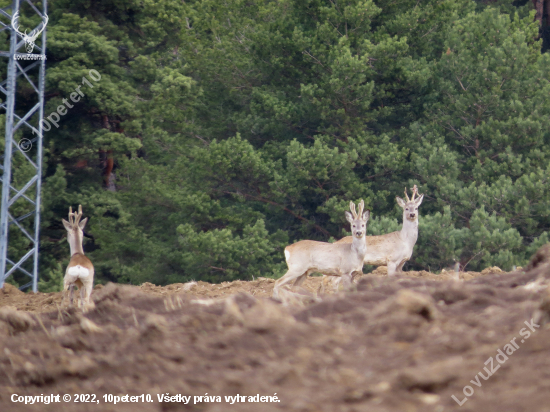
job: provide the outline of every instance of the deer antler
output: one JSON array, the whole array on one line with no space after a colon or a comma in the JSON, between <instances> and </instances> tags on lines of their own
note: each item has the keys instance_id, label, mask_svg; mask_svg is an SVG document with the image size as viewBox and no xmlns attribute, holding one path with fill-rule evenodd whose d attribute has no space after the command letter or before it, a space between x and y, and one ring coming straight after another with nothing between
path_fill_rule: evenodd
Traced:
<instances>
[{"instance_id":1,"label":"deer antler","mask_svg":"<svg viewBox=\"0 0 550 412\"><path fill-rule=\"evenodd\" d=\"M68 220L70 225L73 226L73 219L72 219L74 215L72 211L72 206L70 206L69 211Z\"/></svg>"},{"instance_id":2,"label":"deer antler","mask_svg":"<svg viewBox=\"0 0 550 412\"><path fill-rule=\"evenodd\" d=\"M49 18L46 14L43 16L43 20L42 29L38 30L34 35L33 33L36 29L32 30L29 36L31 36L32 34L33 41L43 32L49 20Z\"/></svg>"},{"instance_id":3,"label":"deer antler","mask_svg":"<svg viewBox=\"0 0 550 412\"><path fill-rule=\"evenodd\" d=\"M407 202L413 202L418 194L418 189L416 183L411 190L412 190L412 196L413 197L409 198L407 193L407 189L405 186L405 191L404 191Z\"/></svg>"},{"instance_id":4,"label":"deer antler","mask_svg":"<svg viewBox=\"0 0 550 412\"><path fill-rule=\"evenodd\" d=\"M358 216L361 217L363 213L364 207L364 203L363 198L359 204L358 212Z\"/></svg>"},{"instance_id":5,"label":"deer antler","mask_svg":"<svg viewBox=\"0 0 550 412\"><path fill-rule=\"evenodd\" d=\"M72 211L72 206L70 206L69 213L69 222L73 227L77 225L80 221L82 217L82 207L83 206L79 205L78 213L75 212L74 214Z\"/></svg>"},{"instance_id":6,"label":"deer antler","mask_svg":"<svg viewBox=\"0 0 550 412\"><path fill-rule=\"evenodd\" d=\"M364 202L362 199L359 204L358 212L356 212L356 208L354 202L350 201L350 209L352 213L354 219L356 219L362 216L364 208Z\"/></svg>"},{"instance_id":7,"label":"deer antler","mask_svg":"<svg viewBox=\"0 0 550 412\"><path fill-rule=\"evenodd\" d=\"M412 196L411 201L414 201L416 196L418 195L418 189L416 183L413 187L412 192L413 192Z\"/></svg>"},{"instance_id":8,"label":"deer antler","mask_svg":"<svg viewBox=\"0 0 550 412\"><path fill-rule=\"evenodd\" d=\"M354 202L350 201L350 209L354 219L358 218L357 217L357 215Z\"/></svg>"},{"instance_id":9,"label":"deer antler","mask_svg":"<svg viewBox=\"0 0 550 412\"><path fill-rule=\"evenodd\" d=\"M12 18L12 26L15 31L20 34L23 35L18 29L19 27L18 20L19 22L19 12L18 12L14 14Z\"/></svg>"}]
</instances>

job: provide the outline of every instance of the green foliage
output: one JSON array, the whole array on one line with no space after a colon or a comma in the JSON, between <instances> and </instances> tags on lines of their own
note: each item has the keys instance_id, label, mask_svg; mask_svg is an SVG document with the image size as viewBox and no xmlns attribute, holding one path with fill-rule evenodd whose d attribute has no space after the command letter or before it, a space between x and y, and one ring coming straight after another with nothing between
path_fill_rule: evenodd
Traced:
<instances>
[{"instance_id":1,"label":"green foliage","mask_svg":"<svg viewBox=\"0 0 550 412\"><path fill-rule=\"evenodd\" d=\"M469 263L476 260L480 262L482 266L496 266L509 268L514 264L518 263L518 258L514 256L519 250L522 243L522 239L518 231L510 226L503 217L498 217L494 214L490 215L482 207L475 211L470 220L470 229L467 237L464 241L466 251L471 257Z\"/></svg>"},{"instance_id":2,"label":"green foliage","mask_svg":"<svg viewBox=\"0 0 550 412\"><path fill-rule=\"evenodd\" d=\"M462 257L471 255L465 255L463 249L467 241L468 243L469 232L467 228L457 229L454 224L450 207L446 205L443 209L443 213L437 212L432 215L428 215L422 218L419 223L419 237L415 251L410 263L421 266L425 270L431 270L436 271L452 265Z\"/></svg>"},{"instance_id":3,"label":"green foliage","mask_svg":"<svg viewBox=\"0 0 550 412\"><path fill-rule=\"evenodd\" d=\"M415 183L426 196L420 209L419 239L407 268L438 270L458 262L467 269L524 264L535 248L549 240L550 161L550 57L541 53L530 3L520 8L501 0L499 9L466 0L438 0L394 2L383 0L348 0L336 2L286 0L261 2L180 1L70 2L63 0L52 4L48 29L47 115L80 86L85 95L46 136L40 289L54 291L69 254L61 221L70 206L81 203L90 219L86 230L96 238L84 246L95 265L97 281L171 283L194 279L216 281L280 275L286 268L282 252L285 245L303 239L330 240L347 234L344 213L350 202L363 199L372 213L367 234L378 235L401 229L402 211L394 200ZM114 158L116 191L105 190L104 168ZM93 68L102 76L91 88L82 83ZM12 247L22 251L29 247L25 238L15 238ZM22 166L14 178L20 182L30 172Z\"/></svg>"},{"instance_id":4,"label":"green foliage","mask_svg":"<svg viewBox=\"0 0 550 412\"><path fill-rule=\"evenodd\" d=\"M43 271L44 275L39 281L38 286L39 290L44 293L53 292L58 292L63 291L64 274L65 273L60 262L56 262L54 266Z\"/></svg>"},{"instance_id":5,"label":"green foliage","mask_svg":"<svg viewBox=\"0 0 550 412\"><path fill-rule=\"evenodd\" d=\"M390 218L385 216L381 217L377 217L375 216L368 221L368 225L367 232L373 236L377 236L389 233L396 231L400 231L402 227L402 223L398 223L397 219Z\"/></svg>"},{"instance_id":6,"label":"green foliage","mask_svg":"<svg viewBox=\"0 0 550 412\"><path fill-rule=\"evenodd\" d=\"M176 231L180 236L180 243L183 250L182 257L182 266L188 269L191 278L195 274L206 274L200 277L211 282L241 279L251 279L255 276L269 276L281 271L283 267L274 267L274 264L279 263L282 251L288 240L283 232L270 235L266 229L263 220L258 220L254 226L246 226L241 236L233 234L230 229L213 230L205 232L196 233L189 224L179 226Z\"/></svg>"}]
</instances>

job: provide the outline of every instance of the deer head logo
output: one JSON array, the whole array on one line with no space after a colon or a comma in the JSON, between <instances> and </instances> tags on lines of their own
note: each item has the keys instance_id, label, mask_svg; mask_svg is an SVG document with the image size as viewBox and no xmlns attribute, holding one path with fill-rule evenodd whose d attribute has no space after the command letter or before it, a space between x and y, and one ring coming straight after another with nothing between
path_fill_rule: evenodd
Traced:
<instances>
[{"instance_id":1,"label":"deer head logo","mask_svg":"<svg viewBox=\"0 0 550 412\"><path fill-rule=\"evenodd\" d=\"M36 39L42 32L45 28L48 22L48 16L44 13L42 27L39 31L38 28L33 29L27 36L27 30L25 30L25 33L21 33L18 29L19 29L19 11L13 15L12 20L12 26L15 31L21 36L22 36L26 46L25 45L27 53L32 53L34 48Z\"/></svg>"}]
</instances>

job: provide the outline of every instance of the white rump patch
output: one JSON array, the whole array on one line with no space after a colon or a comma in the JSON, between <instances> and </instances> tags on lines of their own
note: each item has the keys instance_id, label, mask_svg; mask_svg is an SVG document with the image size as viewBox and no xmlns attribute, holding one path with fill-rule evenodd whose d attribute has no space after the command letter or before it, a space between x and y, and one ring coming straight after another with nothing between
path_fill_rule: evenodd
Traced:
<instances>
[{"instance_id":1,"label":"white rump patch","mask_svg":"<svg viewBox=\"0 0 550 412\"><path fill-rule=\"evenodd\" d=\"M286 259L287 263L290 257L290 252L287 250L284 251L285 257L285 261Z\"/></svg>"},{"instance_id":2,"label":"white rump patch","mask_svg":"<svg viewBox=\"0 0 550 412\"><path fill-rule=\"evenodd\" d=\"M85 278L89 276L89 269L86 268L80 265L75 265L77 266L70 267L68 270L68 275L80 278Z\"/></svg>"}]
</instances>

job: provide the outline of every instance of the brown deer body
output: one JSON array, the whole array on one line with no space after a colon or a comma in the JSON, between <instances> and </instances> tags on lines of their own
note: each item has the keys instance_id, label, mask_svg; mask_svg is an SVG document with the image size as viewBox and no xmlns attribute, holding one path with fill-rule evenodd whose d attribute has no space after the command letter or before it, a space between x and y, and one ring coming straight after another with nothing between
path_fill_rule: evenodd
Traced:
<instances>
[{"instance_id":1,"label":"brown deer body","mask_svg":"<svg viewBox=\"0 0 550 412\"><path fill-rule=\"evenodd\" d=\"M300 286L309 274L317 272L342 278L344 285L351 286L352 272L362 269L364 257L367 251L365 240L366 227L370 212L363 213L364 201L360 202L358 214L355 210L355 205L350 201L350 208L352 213L346 211L346 218L350 223L353 235L349 243L329 243L307 240L300 241L285 248L285 256L288 268L287 273L276 281L272 297L279 297L283 286L293 281L293 286Z\"/></svg>"},{"instance_id":2,"label":"brown deer body","mask_svg":"<svg viewBox=\"0 0 550 412\"><path fill-rule=\"evenodd\" d=\"M392 276L401 271L405 263L411 258L416 241L418 237L418 208L422 202L424 194L415 199L415 197L418 193L417 185L414 185L412 198L409 199L405 188L405 196L406 200L396 197L399 206L403 208L403 225L401 231L399 231L377 236L366 236L365 240L367 249L364 259L364 264L379 266L387 266L389 276ZM330 279L324 278L322 284L323 291L325 283L331 283L334 288L338 287L341 279ZM352 242L352 236L347 236L336 242L336 244L348 244ZM362 269L353 275L362 274Z\"/></svg>"}]
</instances>

